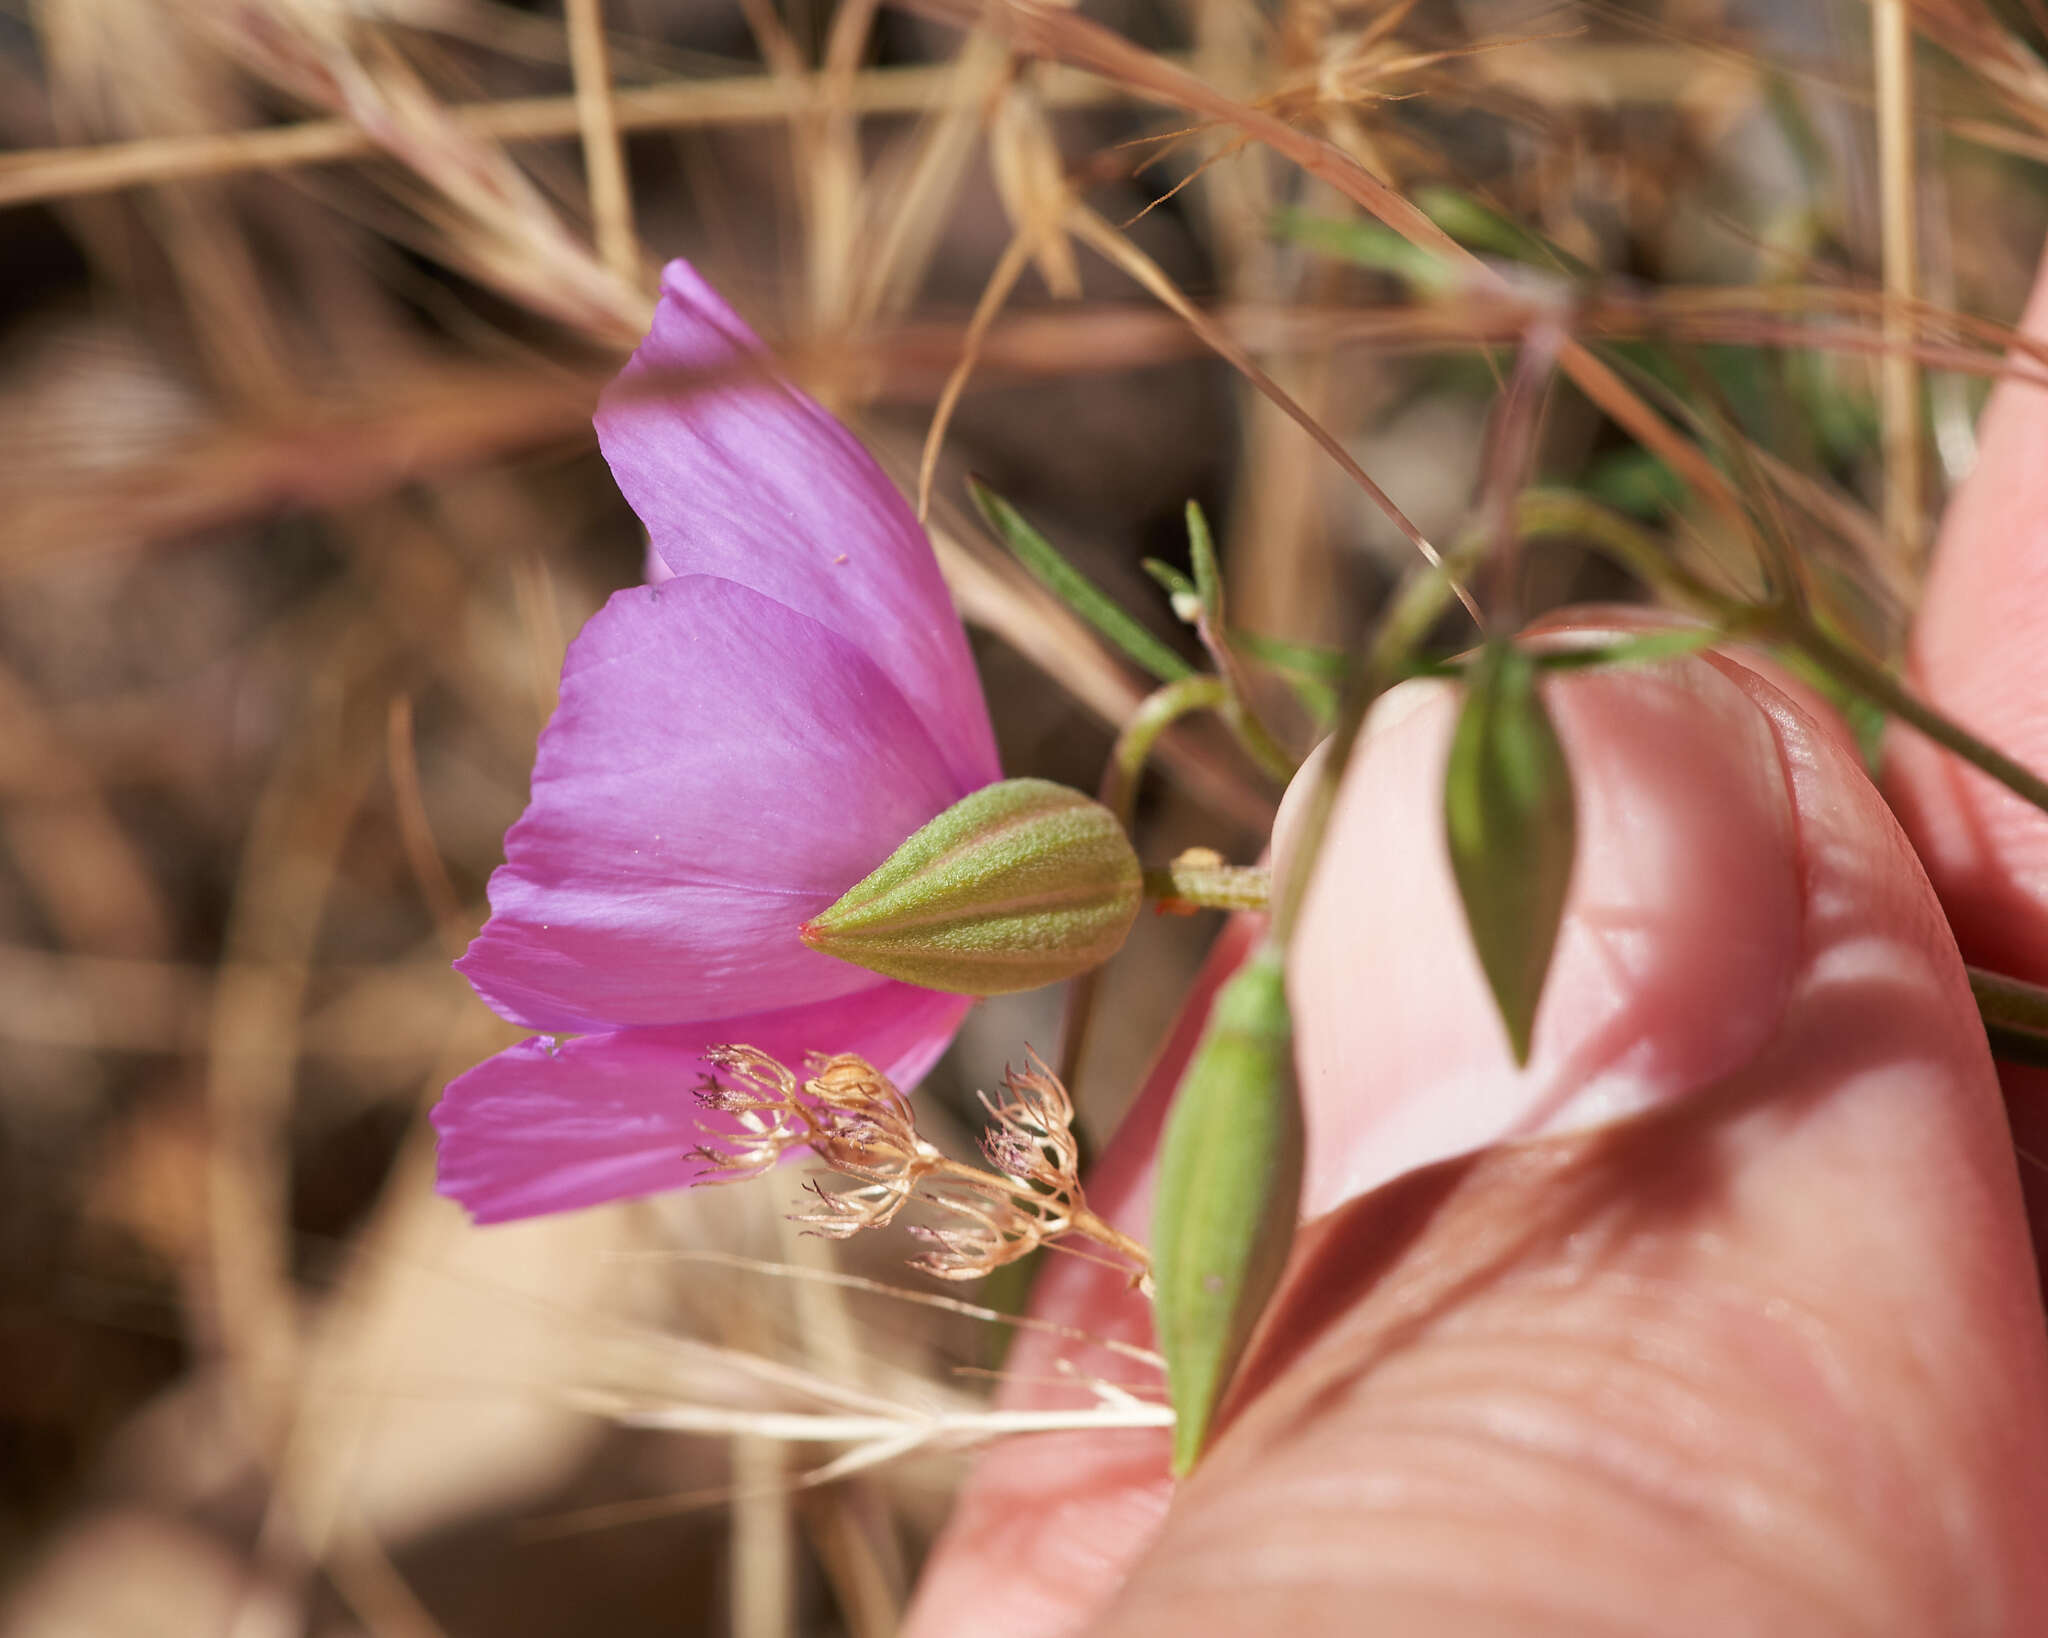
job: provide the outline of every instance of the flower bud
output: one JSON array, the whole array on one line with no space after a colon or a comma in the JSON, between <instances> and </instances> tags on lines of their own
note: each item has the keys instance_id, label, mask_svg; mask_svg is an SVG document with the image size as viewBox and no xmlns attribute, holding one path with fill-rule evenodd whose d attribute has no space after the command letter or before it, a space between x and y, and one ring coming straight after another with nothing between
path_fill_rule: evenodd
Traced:
<instances>
[{"instance_id":1,"label":"flower bud","mask_svg":"<svg viewBox=\"0 0 2048 1638\"><path fill-rule=\"evenodd\" d=\"M991 995L1028 989L1070 978L1107 960L1121 945L1136 915L1142 892L1140 865L1121 826L1104 806L1069 788L1037 779L1012 779L989 785L956 803L904 841L883 864L800 930L806 945L905 982L952 993Z\"/></svg>"}]
</instances>

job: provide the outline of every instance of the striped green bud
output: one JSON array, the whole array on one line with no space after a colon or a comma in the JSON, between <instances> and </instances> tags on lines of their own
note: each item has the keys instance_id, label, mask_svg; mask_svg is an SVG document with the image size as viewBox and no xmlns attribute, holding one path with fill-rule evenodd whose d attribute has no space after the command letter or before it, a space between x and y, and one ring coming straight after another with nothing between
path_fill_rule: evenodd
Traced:
<instances>
[{"instance_id":1,"label":"striped green bud","mask_svg":"<svg viewBox=\"0 0 2048 1638\"><path fill-rule=\"evenodd\" d=\"M1037 779L1012 779L990 785L961 800L914 833L878 868L800 930L806 945L896 979L951 993L990 995L1029 989L1070 978L1107 960L1121 946L1136 915L1142 892L1141 867L1122 828L1110 810L1074 790Z\"/></svg>"}]
</instances>

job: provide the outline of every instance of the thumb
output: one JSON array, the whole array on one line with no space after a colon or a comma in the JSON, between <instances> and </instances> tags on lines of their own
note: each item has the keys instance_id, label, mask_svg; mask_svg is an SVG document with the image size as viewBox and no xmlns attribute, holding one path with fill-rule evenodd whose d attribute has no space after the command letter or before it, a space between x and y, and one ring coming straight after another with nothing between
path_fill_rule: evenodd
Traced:
<instances>
[{"instance_id":1,"label":"thumb","mask_svg":"<svg viewBox=\"0 0 2048 1638\"><path fill-rule=\"evenodd\" d=\"M1182 1492L1103 1629L1120 1633L1349 1628L1362 1610L1387 1631L2022 1632L2048 1607L2048 1566L2037 1528L2048 1491L2048 1359L2010 1151L1985 1050L1946 923L1883 805L1838 744L1752 675L1726 662L1691 661L1650 671L1585 673L1551 692L1581 793L1578 873L1528 1067L1511 1064L1448 879L1436 796L1455 700L1431 689L1379 726L1344 794L1291 967L1312 1144L1308 1209L1320 1211L1226 1432ZM1503 1137L1542 1138L1453 1161Z\"/></svg>"},{"instance_id":2,"label":"thumb","mask_svg":"<svg viewBox=\"0 0 2048 1638\"><path fill-rule=\"evenodd\" d=\"M2048 1507L2048 1347L1992 1072L1946 923L1881 801L1833 740L1751 674L1725 661L1690 660L1650 669L1564 674L1548 690L1580 796L1578 864L1528 1067L1515 1068L1467 936L1441 840L1441 782L1455 700L1412 684L1378 713L1347 777L1289 967L1310 1146L1304 1209L1314 1218L1214 1446L1159 1519L1163 1448L1066 1445L1056 1487L1026 1444L988 1459L927 1579L927 1619L977 1591L976 1632L1318 1631L2021 1632L2048 1606L2048 1564L2036 1523ZM1067 1318L1128 1322L1108 1295L1061 1290ZM1131 1176L1154 1139L1143 1126L1105 1165Z\"/></svg>"}]
</instances>

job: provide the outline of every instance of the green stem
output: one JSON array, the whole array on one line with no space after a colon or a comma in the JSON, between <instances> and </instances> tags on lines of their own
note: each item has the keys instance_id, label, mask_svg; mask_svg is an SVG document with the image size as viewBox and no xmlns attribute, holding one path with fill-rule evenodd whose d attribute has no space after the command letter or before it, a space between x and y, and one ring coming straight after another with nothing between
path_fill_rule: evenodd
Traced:
<instances>
[{"instance_id":1,"label":"green stem","mask_svg":"<svg viewBox=\"0 0 2048 1638\"><path fill-rule=\"evenodd\" d=\"M1245 750L1267 775L1284 785L1291 781L1300 764L1279 742L1249 703L1242 666L1221 628L1205 613L1196 623L1197 635L1210 655L1227 693L1216 708Z\"/></svg>"},{"instance_id":2,"label":"green stem","mask_svg":"<svg viewBox=\"0 0 2048 1638\"><path fill-rule=\"evenodd\" d=\"M2048 781L2002 752L1980 740L1907 689L1886 669L1795 616L1774 622L1774 633L1839 682L2002 784L2036 808L2048 813Z\"/></svg>"},{"instance_id":3,"label":"green stem","mask_svg":"<svg viewBox=\"0 0 2048 1638\"><path fill-rule=\"evenodd\" d=\"M1857 693L1995 779L2038 808L2048 812L2048 781L1973 735L1917 697L1882 666L1831 637L1795 607L1754 608L1731 601L1673 562L1644 531L1596 502L1570 491L1537 489L1525 492L1518 502L1517 525L1525 535L1578 534L1606 550L1639 577L1700 607L1720 624L1778 638L1801 653L1841 685Z\"/></svg>"},{"instance_id":4,"label":"green stem","mask_svg":"<svg viewBox=\"0 0 2048 1638\"><path fill-rule=\"evenodd\" d=\"M1175 721L1194 712L1223 707L1231 697L1228 684L1220 677L1198 673L1166 684L1146 697L1119 732L1103 774L1098 795L1127 833L1132 829L1139 778L1159 738ZM1069 982L1064 1008L1057 1074L1070 1091L1076 1086L1080 1064L1085 1052L1099 985L1100 968L1081 974Z\"/></svg>"},{"instance_id":5,"label":"green stem","mask_svg":"<svg viewBox=\"0 0 2048 1638\"><path fill-rule=\"evenodd\" d=\"M1994 1056L2003 1060L2038 1067L2048 1067L2048 989L2008 976L1973 967L1967 969L1971 988L1981 1013Z\"/></svg>"},{"instance_id":6,"label":"green stem","mask_svg":"<svg viewBox=\"0 0 2048 1638\"><path fill-rule=\"evenodd\" d=\"M1322 847L1342 777L1374 701L1403 677L1418 647L1448 607L1483 550L1482 538L1474 535L1457 543L1441 564L1415 573L1396 595L1346 691L1336 726L1327 745L1323 767L1308 797L1287 876L1273 902L1272 943L1284 948L1296 925Z\"/></svg>"},{"instance_id":7,"label":"green stem","mask_svg":"<svg viewBox=\"0 0 2048 1638\"><path fill-rule=\"evenodd\" d=\"M1204 850L1190 850L1163 867L1146 869L1143 880L1145 897L1157 901L1160 909L1170 913L1189 913L1204 909L1231 911L1264 911L1270 907L1271 871L1264 866L1233 866Z\"/></svg>"},{"instance_id":8,"label":"green stem","mask_svg":"<svg viewBox=\"0 0 2048 1638\"><path fill-rule=\"evenodd\" d=\"M1221 713L1245 750L1265 773L1283 785L1291 781L1300 764L1280 743L1250 707L1238 687L1237 678L1231 678L1231 696L1221 708Z\"/></svg>"},{"instance_id":9,"label":"green stem","mask_svg":"<svg viewBox=\"0 0 2048 1638\"><path fill-rule=\"evenodd\" d=\"M2048 780L1973 735L1918 697L1881 665L1828 635L1795 607L1756 608L1730 600L1672 561L1642 529L1588 498L1569 491L1537 489L1525 492L1518 501L1517 525L1525 535L1579 534L1601 547L1644 580L1693 603L1725 627L1774 637L1795 649L1845 688L1857 693L2001 783L2035 807L2048 812Z\"/></svg>"},{"instance_id":10,"label":"green stem","mask_svg":"<svg viewBox=\"0 0 2048 1638\"><path fill-rule=\"evenodd\" d=\"M1243 747L1268 775L1283 784L1290 782L1299 765L1264 724L1252 705L1241 666L1229 640L1223 583L1210 530L1202 508L1191 499L1186 508L1195 607L1192 617L1195 630L1229 692L1219 711Z\"/></svg>"},{"instance_id":11,"label":"green stem","mask_svg":"<svg viewBox=\"0 0 2048 1638\"><path fill-rule=\"evenodd\" d=\"M1128 831L1133 819L1137 786L1144 767L1161 734L1178 719L1201 710L1222 708L1230 701L1230 686L1220 677L1200 673L1167 684L1145 697L1115 740L1098 795Z\"/></svg>"},{"instance_id":12,"label":"green stem","mask_svg":"<svg viewBox=\"0 0 2048 1638\"><path fill-rule=\"evenodd\" d=\"M1717 624L1725 623L1742 608L1673 559L1648 531L1592 498L1572 490L1539 487L1526 490L1516 499L1515 528L1528 539L1576 535L1595 546L1646 584L1697 607Z\"/></svg>"}]
</instances>

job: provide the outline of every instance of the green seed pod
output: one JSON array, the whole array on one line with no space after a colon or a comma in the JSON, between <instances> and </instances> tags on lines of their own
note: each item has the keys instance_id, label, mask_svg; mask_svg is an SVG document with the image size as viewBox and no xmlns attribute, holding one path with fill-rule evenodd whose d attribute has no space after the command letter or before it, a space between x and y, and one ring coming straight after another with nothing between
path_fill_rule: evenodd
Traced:
<instances>
[{"instance_id":1,"label":"green seed pod","mask_svg":"<svg viewBox=\"0 0 2048 1638\"><path fill-rule=\"evenodd\" d=\"M1445 785L1445 821L1450 860L1480 963L1498 1006L1517 1064L1528 1061L1535 1017L1563 914L1575 853L1575 799L1567 758L1539 691L1537 666L1530 656L1504 643L1490 643L1467 668L1465 699L1450 748Z\"/></svg>"},{"instance_id":2,"label":"green seed pod","mask_svg":"<svg viewBox=\"0 0 2048 1638\"><path fill-rule=\"evenodd\" d=\"M1175 1414L1173 1469L1177 1476L1189 1472L1203 1451L1215 1412L1260 1317L1280 1280L1295 1233L1303 1167L1304 1127L1293 1067L1292 1036L1280 950L1264 943L1218 994L1200 1043L1181 1081L1162 1139L1152 1228L1156 1328Z\"/></svg>"},{"instance_id":3,"label":"green seed pod","mask_svg":"<svg viewBox=\"0 0 2048 1638\"><path fill-rule=\"evenodd\" d=\"M878 868L800 930L810 947L900 980L947 992L986 996L1024 990L1064 980L1099 965L1121 948L1143 896L1140 865L1120 824L1106 807L1069 788L1037 779L1012 779L988 786L964 798L913 834Z\"/></svg>"}]
</instances>

